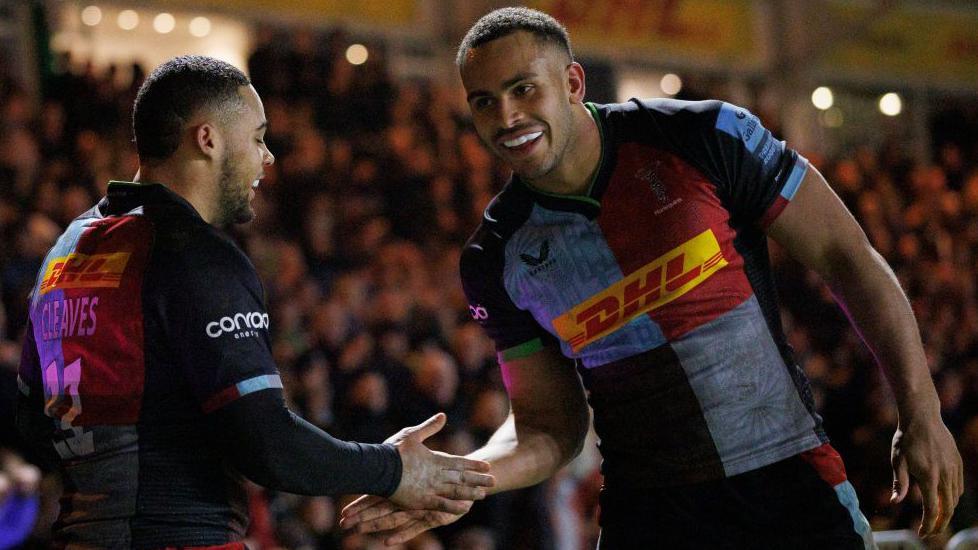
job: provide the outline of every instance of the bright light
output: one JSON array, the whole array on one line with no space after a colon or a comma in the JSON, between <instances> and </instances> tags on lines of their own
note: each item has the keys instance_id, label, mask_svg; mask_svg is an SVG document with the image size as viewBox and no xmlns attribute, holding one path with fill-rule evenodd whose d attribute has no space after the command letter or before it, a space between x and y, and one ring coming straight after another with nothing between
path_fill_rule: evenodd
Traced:
<instances>
[{"instance_id":1,"label":"bright light","mask_svg":"<svg viewBox=\"0 0 978 550\"><path fill-rule=\"evenodd\" d=\"M211 27L211 23L209 19L203 16L199 16L192 19L189 25L189 30L192 35L196 37L205 37L210 33Z\"/></svg>"},{"instance_id":2,"label":"bright light","mask_svg":"<svg viewBox=\"0 0 978 550\"><path fill-rule=\"evenodd\" d=\"M347 48L345 55L348 62L354 65L360 65L366 62L368 58L368 50L363 44L353 44Z\"/></svg>"},{"instance_id":3,"label":"bright light","mask_svg":"<svg viewBox=\"0 0 978 550\"><path fill-rule=\"evenodd\" d=\"M139 25L139 15L133 10L128 9L120 12L117 19L117 23L120 28L124 30L133 30Z\"/></svg>"},{"instance_id":4,"label":"bright light","mask_svg":"<svg viewBox=\"0 0 978 550\"><path fill-rule=\"evenodd\" d=\"M161 34L166 34L172 31L175 27L176 22L174 16L168 13L164 12L159 14L154 18L153 27L155 31Z\"/></svg>"},{"instance_id":5,"label":"bright light","mask_svg":"<svg viewBox=\"0 0 978 550\"><path fill-rule=\"evenodd\" d=\"M663 76L660 82L660 87L665 94L670 96L675 95L682 89L682 82L679 76L670 73Z\"/></svg>"},{"instance_id":6,"label":"bright light","mask_svg":"<svg viewBox=\"0 0 978 550\"><path fill-rule=\"evenodd\" d=\"M902 101L899 95L895 93L887 93L880 98L879 103L879 109L884 115L891 116L898 116L902 111Z\"/></svg>"},{"instance_id":7,"label":"bright light","mask_svg":"<svg viewBox=\"0 0 978 550\"><path fill-rule=\"evenodd\" d=\"M830 88L823 86L815 89L811 96L812 103L816 108L824 111L830 109L834 103L834 97Z\"/></svg>"},{"instance_id":8,"label":"bright light","mask_svg":"<svg viewBox=\"0 0 978 550\"><path fill-rule=\"evenodd\" d=\"M99 7L94 5L91 5L84 8L81 13L81 19L83 23L88 26L97 26L101 21L102 17L102 13Z\"/></svg>"}]
</instances>

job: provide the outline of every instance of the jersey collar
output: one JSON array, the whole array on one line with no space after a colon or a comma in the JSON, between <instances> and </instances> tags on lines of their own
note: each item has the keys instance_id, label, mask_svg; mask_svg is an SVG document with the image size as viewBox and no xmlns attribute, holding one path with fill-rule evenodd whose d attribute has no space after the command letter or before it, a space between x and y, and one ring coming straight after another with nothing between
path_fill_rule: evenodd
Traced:
<instances>
[{"instance_id":1,"label":"jersey collar","mask_svg":"<svg viewBox=\"0 0 978 550\"><path fill-rule=\"evenodd\" d=\"M521 180L516 174L512 175L512 182L528 191L535 201L546 209L554 210L576 212L580 213L591 219L595 218L600 212L600 201L608 184L614 164L614 159L616 151L607 135L609 130L602 119L602 113L598 111L600 106L586 101L585 106L594 119L599 131L601 146L601 153L598 168L593 176L586 195L570 195L550 193L536 188L530 184Z\"/></svg>"},{"instance_id":2,"label":"jersey collar","mask_svg":"<svg viewBox=\"0 0 978 550\"><path fill-rule=\"evenodd\" d=\"M141 206L161 204L174 204L183 209L187 210L192 216L200 218L199 214L193 206L182 197L171 190L165 184L148 182L136 182L113 180L109 182L106 197L99 203L99 211L104 215L118 215L123 214Z\"/></svg>"}]
</instances>

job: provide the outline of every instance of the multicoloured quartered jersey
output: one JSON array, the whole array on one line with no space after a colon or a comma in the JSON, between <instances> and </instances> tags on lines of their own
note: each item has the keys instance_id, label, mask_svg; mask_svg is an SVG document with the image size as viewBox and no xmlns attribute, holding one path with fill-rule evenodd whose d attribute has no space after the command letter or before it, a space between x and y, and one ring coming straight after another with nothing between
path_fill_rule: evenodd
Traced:
<instances>
[{"instance_id":1,"label":"multicoloured quartered jersey","mask_svg":"<svg viewBox=\"0 0 978 550\"><path fill-rule=\"evenodd\" d=\"M749 471L826 443L805 376L793 360L782 332L764 231L794 196L809 165L805 159L773 137L749 111L720 101L691 102L663 99L604 105L587 104L602 134L602 159L587 196L559 196L537 190L515 177L487 208L483 222L465 247L461 262L462 281L472 313L492 337L503 360L527 355L546 345L559 345L564 355L576 360L593 408L607 483L651 487L716 479Z\"/></svg>"},{"instance_id":2,"label":"multicoloured quartered jersey","mask_svg":"<svg viewBox=\"0 0 978 550\"><path fill-rule=\"evenodd\" d=\"M251 262L231 241L202 220L188 203L161 185L112 182L105 200L72 222L48 254L37 279L30 305L30 322L19 373L21 392L36 415L34 437L43 441L60 463L65 488L55 533L58 540L95 547L150 548L217 545L242 539L248 521L241 479L227 468L224 459L230 451L219 447L204 415L250 392L282 385L270 351L262 288Z\"/></svg>"}]
</instances>

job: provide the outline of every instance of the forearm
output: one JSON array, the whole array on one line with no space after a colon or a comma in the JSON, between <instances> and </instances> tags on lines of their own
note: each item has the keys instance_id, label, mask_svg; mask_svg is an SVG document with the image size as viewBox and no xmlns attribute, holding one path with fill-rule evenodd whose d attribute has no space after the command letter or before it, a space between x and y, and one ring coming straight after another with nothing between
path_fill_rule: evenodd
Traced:
<instances>
[{"instance_id":1,"label":"forearm","mask_svg":"<svg viewBox=\"0 0 978 550\"><path fill-rule=\"evenodd\" d=\"M281 396L267 390L249 395L214 413L214 425L232 451L230 462L248 478L271 489L300 494L323 495L364 493L388 496L397 488L401 473L401 462L397 451L390 445L372 445L338 440L293 414L285 406Z\"/></svg>"},{"instance_id":2,"label":"forearm","mask_svg":"<svg viewBox=\"0 0 978 550\"><path fill-rule=\"evenodd\" d=\"M851 254L832 263L836 266L828 276L828 282L837 300L880 365L893 388L902 423L912 422L919 415L939 414L939 402L930 375L917 324L909 303L896 277L884 259L867 244L868 253Z\"/></svg>"},{"instance_id":3,"label":"forearm","mask_svg":"<svg viewBox=\"0 0 978 550\"><path fill-rule=\"evenodd\" d=\"M492 467L491 473L495 478L495 484L488 493L496 493L531 486L547 479L580 453L587 427L587 417L569 422L570 431L549 429L543 430L522 424L518 425L513 414L510 414L506 421L500 426L485 446L470 454L469 458L484 460L490 463Z\"/></svg>"}]
</instances>

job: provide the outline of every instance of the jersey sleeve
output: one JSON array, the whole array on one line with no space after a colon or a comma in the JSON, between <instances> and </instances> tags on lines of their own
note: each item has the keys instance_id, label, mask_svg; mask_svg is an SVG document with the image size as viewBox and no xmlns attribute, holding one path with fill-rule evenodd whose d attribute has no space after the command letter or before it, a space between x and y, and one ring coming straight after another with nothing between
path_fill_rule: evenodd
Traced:
<instances>
[{"instance_id":1,"label":"jersey sleeve","mask_svg":"<svg viewBox=\"0 0 978 550\"><path fill-rule=\"evenodd\" d=\"M272 388L282 388L282 383L271 353L269 330L269 317L264 304L263 290L254 268L244 255L229 242L204 243L187 252L166 275L169 289L162 308L165 312L165 333L169 335L183 373L204 413L210 413L250 393Z\"/></svg>"},{"instance_id":2,"label":"jersey sleeve","mask_svg":"<svg viewBox=\"0 0 978 550\"><path fill-rule=\"evenodd\" d=\"M557 341L552 335L540 326L529 312L518 308L510 298L503 283L502 275L504 259L501 251L494 253L501 245L492 242L474 243L470 242L463 251L460 263L461 283L468 301L470 314L483 328L494 342L500 361L511 360L527 356L546 346L558 346Z\"/></svg>"},{"instance_id":3,"label":"jersey sleeve","mask_svg":"<svg viewBox=\"0 0 978 550\"><path fill-rule=\"evenodd\" d=\"M751 225L766 229L776 218L795 195L809 166L807 159L788 147L761 124L759 118L746 109L721 101L683 102L675 101L665 109L652 107L645 102L646 109L656 109L656 119L668 121L678 149L688 158L706 172L717 185L719 197L731 214L732 223L746 226Z\"/></svg>"}]
</instances>

